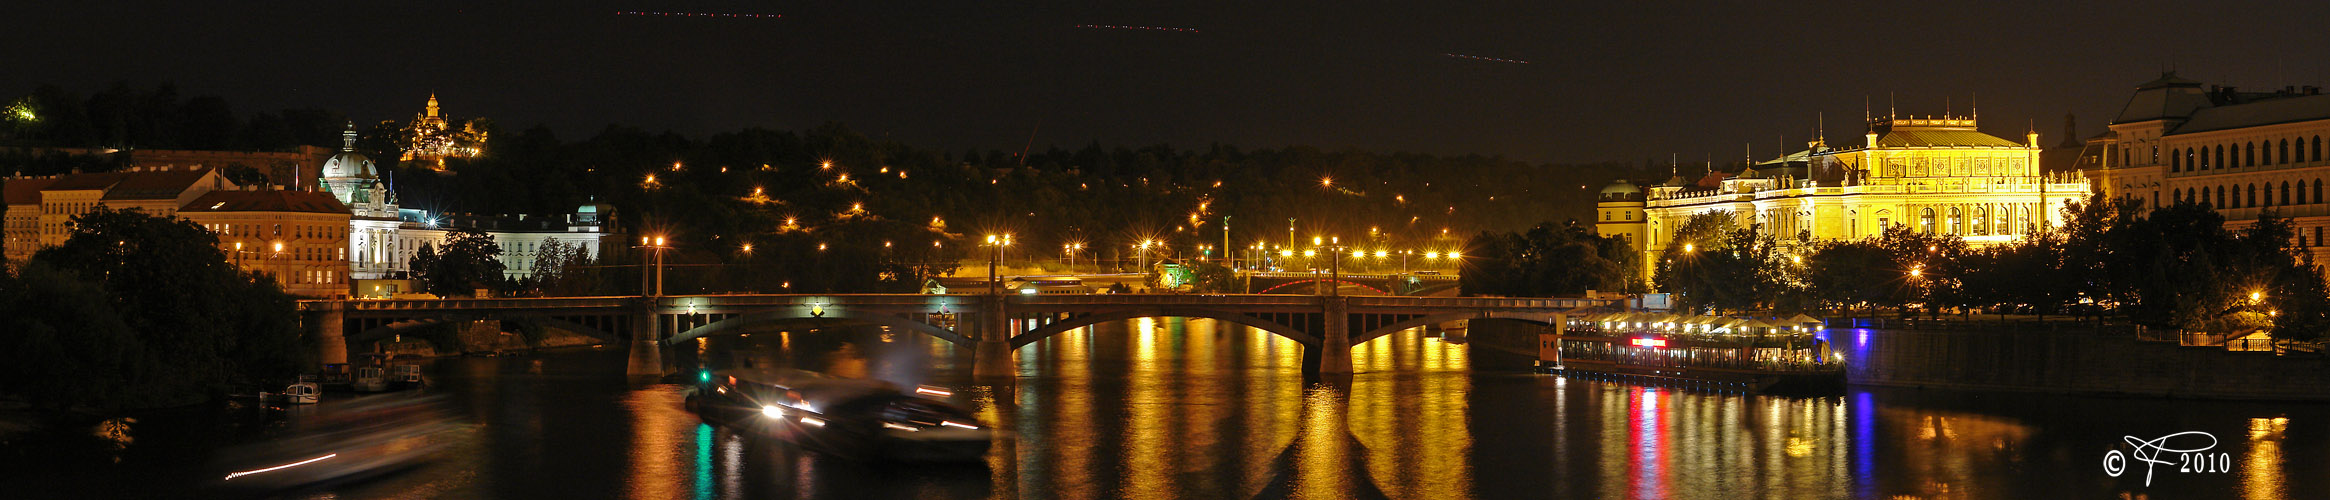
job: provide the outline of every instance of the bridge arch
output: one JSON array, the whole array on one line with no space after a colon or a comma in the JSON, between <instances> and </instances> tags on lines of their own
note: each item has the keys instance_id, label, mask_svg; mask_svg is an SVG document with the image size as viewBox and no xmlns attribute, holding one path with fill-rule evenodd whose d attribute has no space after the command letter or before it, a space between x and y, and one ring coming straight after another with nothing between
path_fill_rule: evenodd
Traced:
<instances>
[{"instance_id":1,"label":"bridge arch","mask_svg":"<svg viewBox=\"0 0 2330 500\"><path fill-rule=\"evenodd\" d=\"M1362 283L1345 280L1333 279L1308 279L1304 280L1290 281L1276 285L1254 293L1261 294L1267 294L1278 289L1293 285L1311 283L1330 282L1355 286L1373 291L1382 294L1391 295L1391 293L1383 289L1372 286Z\"/></svg>"},{"instance_id":2,"label":"bridge arch","mask_svg":"<svg viewBox=\"0 0 2330 500\"><path fill-rule=\"evenodd\" d=\"M1534 324L1551 326L1553 321L1548 314L1463 312L1421 316L1382 326L1353 337L1352 344L1357 345L1394 333L1404 330L1460 320L1499 319L1520 321Z\"/></svg>"},{"instance_id":3,"label":"bridge arch","mask_svg":"<svg viewBox=\"0 0 2330 500\"><path fill-rule=\"evenodd\" d=\"M1296 341L1306 346L1321 345L1317 337L1280 323L1230 311L1183 308L1144 309L1095 313L1072 316L1058 322L1045 325L1014 335L1010 338L1011 348L1016 349L1067 331L1107 322L1120 321L1146 317L1175 317L1212 319L1251 327Z\"/></svg>"},{"instance_id":4,"label":"bridge arch","mask_svg":"<svg viewBox=\"0 0 2330 500\"><path fill-rule=\"evenodd\" d=\"M417 329L457 322L451 318L435 317L409 319L385 324L364 330L346 338L345 342L351 346L355 346Z\"/></svg>"},{"instance_id":5,"label":"bridge arch","mask_svg":"<svg viewBox=\"0 0 2330 500\"><path fill-rule=\"evenodd\" d=\"M721 320L679 332L669 339L663 341L663 345L672 345L702 337L740 332L758 327L805 321L839 320L845 322L859 322L919 332L965 347L974 346L973 341L955 331L888 313L857 312L846 308L822 308L815 313L805 314L799 311L784 310L747 314Z\"/></svg>"},{"instance_id":6,"label":"bridge arch","mask_svg":"<svg viewBox=\"0 0 2330 500\"><path fill-rule=\"evenodd\" d=\"M394 335L422 328L464 322L465 318L437 316L439 317L422 317L393 322L367 329L347 338L346 342L353 345L375 341ZM498 319L504 323L534 323L544 326L558 328L593 338L602 342L611 343L623 341L623 336L598 328L558 318L542 316L515 316L504 318L483 318L487 319Z\"/></svg>"}]
</instances>

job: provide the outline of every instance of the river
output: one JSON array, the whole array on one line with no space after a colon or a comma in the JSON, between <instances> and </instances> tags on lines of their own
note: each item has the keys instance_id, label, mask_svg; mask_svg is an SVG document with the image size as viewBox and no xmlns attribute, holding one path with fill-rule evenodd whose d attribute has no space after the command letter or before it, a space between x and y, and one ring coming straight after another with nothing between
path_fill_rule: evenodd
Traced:
<instances>
[{"instance_id":1,"label":"river","mask_svg":"<svg viewBox=\"0 0 2330 500\"><path fill-rule=\"evenodd\" d=\"M1358 372L1347 381L1304 382L1297 343L1256 330L1202 319L1133 319L1060 335L1017 351L1018 383L998 386L970 384L968 351L913 333L860 328L771 330L682 346L669 355L676 365L763 363L958 389L955 400L1005 432L983 466L891 466L844 462L705 425L680 407L682 386L626 379L621 347L490 358L450 358L427 362L434 386L477 430L417 468L374 480L291 495L295 498L1038 498L2156 498L2322 498L2330 488L2330 410L2324 405L2105 398L1854 388L1837 397L1782 397L1546 376L1508 370L1474 369L1493 354L1410 330L1359 346L1353 357ZM189 497L212 476L198 468L218 446L264 438L276 424L249 408L147 414L70 438L21 441L0 492L79 497ZM2148 468L2122 438L2152 439L2187 431L2208 433L2214 445L2195 456L2226 465L2223 472L2180 472L2176 452ZM276 420L307 418L333 411L337 401ZM2121 452L2121 475L2106 474L2106 454ZM2195 447L2189 434L2166 447ZM26 461L53 452L57 461Z\"/></svg>"}]
</instances>

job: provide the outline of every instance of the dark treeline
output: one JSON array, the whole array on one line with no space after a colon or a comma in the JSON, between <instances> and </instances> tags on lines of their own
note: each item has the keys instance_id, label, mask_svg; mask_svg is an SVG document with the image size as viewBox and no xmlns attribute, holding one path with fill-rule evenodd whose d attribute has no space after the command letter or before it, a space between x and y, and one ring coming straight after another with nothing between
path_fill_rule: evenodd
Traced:
<instances>
[{"instance_id":1,"label":"dark treeline","mask_svg":"<svg viewBox=\"0 0 2330 500\"><path fill-rule=\"evenodd\" d=\"M1660 290L1676 293L1675 301L1682 309L1726 311L1828 311L1846 315L1867 315L1881 308L1905 314L2056 314L2118 318L2155 328L2216 333L2266 331L2283 338L2313 338L2330 325L2330 299L2323 278L2290 221L2268 210L2244 230L2228 230L2224 217L2206 205L2184 202L2147 211L2133 199L2076 204L2065 209L2066 224L2011 244L1974 249L1954 235L1921 234L1899 225L1872 239L1824 241L1791 249L1736 223L1735 214L1703 214L1685 222L1667 249L1667 258L1658 263L1655 279Z\"/></svg>"},{"instance_id":2,"label":"dark treeline","mask_svg":"<svg viewBox=\"0 0 2330 500\"><path fill-rule=\"evenodd\" d=\"M74 217L75 226L65 243L42 250L0 274L0 398L18 398L45 409L83 408L96 409L174 406L263 386L271 390L299 371L313 369L314 344L299 326L293 298L279 289L274 279L234 268L209 230L183 219L164 219L133 211L98 210Z\"/></svg>"},{"instance_id":3,"label":"dark treeline","mask_svg":"<svg viewBox=\"0 0 2330 500\"><path fill-rule=\"evenodd\" d=\"M134 88L123 82L86 96L55 86L43 86L0 105L0 146L39 146L85 148L280 151L303 145L336 147L347 119L338 112L319 109L289 109L240 115L225 99L215 96L183 96L174 85L164 83L152 89Z\"/></svg>"}]
</instances>

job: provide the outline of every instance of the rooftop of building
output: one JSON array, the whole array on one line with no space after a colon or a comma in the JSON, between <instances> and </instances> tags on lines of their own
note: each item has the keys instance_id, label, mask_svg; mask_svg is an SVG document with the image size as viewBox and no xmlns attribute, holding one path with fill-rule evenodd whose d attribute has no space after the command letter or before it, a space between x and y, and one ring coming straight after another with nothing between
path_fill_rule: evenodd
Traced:
<instances>
[{"instance_id":1,"label":"rooftop of building","mask_svg":"<svg viewBox=\"0 0 2330 500\"><path fill-rule=\"evenodd\" d=\"M295 212L346 215L351 211L330 194L316 191L293 191L275 190L253 191L221 190L207 193L191 202L179 211L183 213L228 212Z\"/></svg>"},{"instance_id":2,"label":"rooftop of building","mask_svg":"<svg viewBox=\"0 0 2330 500\"><path fill-rule=\"evenodd\" d=\"M159 167L132 167L124 171L95 173L79 173L48 176L9 178L7 204L22 204L39 203L39 191L76 191L95 190L104 192L103 200L146 200L173 199L213 173L214 169L203 167L190 168L163 166Z\"/></svg>"}]
</instances>

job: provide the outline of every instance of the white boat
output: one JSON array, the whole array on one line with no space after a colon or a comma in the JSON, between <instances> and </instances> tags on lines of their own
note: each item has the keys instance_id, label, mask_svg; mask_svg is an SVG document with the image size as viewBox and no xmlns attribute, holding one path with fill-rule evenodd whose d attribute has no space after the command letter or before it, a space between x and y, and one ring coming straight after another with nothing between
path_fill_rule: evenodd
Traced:
<instances>
[{"instance_id":1,"label":"white boat","mask_svg":"<svg viewBox=\"0 0 2330 500\"><path fill-rule=\"evenodd\" d=\"M319 401L321 389L315 382L300 382L288 385L283 393L270 395L262 393L262 399L271 399L293 404L315 404Z\"/></svg>"}]
</instances>

